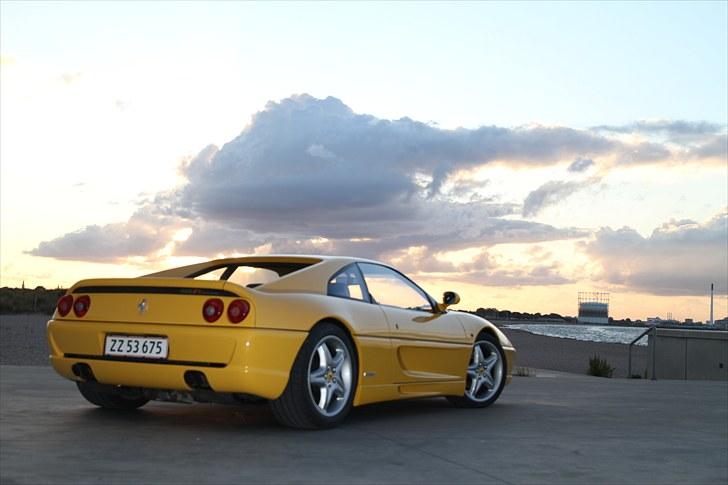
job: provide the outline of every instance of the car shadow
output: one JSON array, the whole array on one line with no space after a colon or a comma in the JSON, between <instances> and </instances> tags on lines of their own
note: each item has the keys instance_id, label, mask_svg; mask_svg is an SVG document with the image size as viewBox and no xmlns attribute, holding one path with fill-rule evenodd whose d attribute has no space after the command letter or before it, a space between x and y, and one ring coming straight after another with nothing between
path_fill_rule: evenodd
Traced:
<instances>
[{"instance_id":1,"label":"car shadow","mask_svg":"<svg viewBox=\"0 0 728 485\"><path fill-rule=\"evenodd\" d=\"M401 422L409 420L420 422L424 419L449 419L465 416L471 417L475 412L484 419L500 416L505 412L509 412L512 406L505 403L497 403L486 409L474 409L460 408L455 406L442 397L433 397L429 398L417 398L371 404L353 409L347 420L359 424L372 424L377 423L386 424L392 421Z\"/></svg>"},{"instance_id":2,"label":"car shadow","mask_svg":"<svg viewBox=\"0 0 728 485\"><path fill-rule=\"evenodd\" d=\"M276 425L276 421L265 404L251 404L229 405L197 403L193 404L159 403L154 402L140 409L131 411L121 411L92 407L85 408L77 417L95 425L121 425L141 428L151 426L164 427L177 427L181 424L188 429L203 429L207 430L239 432L241 428L253 429L268 428Z\"/></svg>"},{"instance_id":3,"label":"car shadow","mask_svg":"<svg viewBox=\"0 0 728 485\"><path fill-rule=\"evenodd\" d=\"M389 418L401 420L401 419L422 417L424 415L432 415L456 409L443 398L415 398L410 399L369 404L359 407L353 408L349 417L351 419L362 422Z\"/></svg>"},{"instance_id":4,"label":"car shadow","mask_svg":"<svg viewBox=\"0 0 728 485\"><path fill-rule=\"evenodd\" d=\"M109 410L90 406L75 410L75 420L81 420L86 425L147 429L151 426L165 430L176 429L183 425L184 429L193 431L198 430L238 433L242 430L251 431L260 431L299 432L279 425L265 403L232 405L199 403L187 404L153 402L140 409L131 411ZM411 399L371 404L354 408L339 429L345 429L349 426L357 427L368 426L379 428L385 427L394 422L399 424L418 423L424 420L448 420L481 411L482 419L495 418L512 406L505 404L496 404L483 414L482 410L464 409L455 407L443 398L417 398Z\"/></svg>"}]
</instances>

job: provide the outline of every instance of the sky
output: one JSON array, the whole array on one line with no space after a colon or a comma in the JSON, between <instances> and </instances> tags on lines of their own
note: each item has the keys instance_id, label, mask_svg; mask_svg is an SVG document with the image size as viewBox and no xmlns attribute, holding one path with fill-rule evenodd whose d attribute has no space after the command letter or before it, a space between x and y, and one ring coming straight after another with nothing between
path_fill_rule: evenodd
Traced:
<instances>
[{"instance_id":1,"label":"sky","mask_svg":"<svg viewBox=\"0 0 728 485\"><path fill-rule=\"evenodd\" d=\"M728 2L481 3L13 2L0 2L0 286L65 287L87 277L133 277L190 262L242 254L297 253L345 254L381 260L399 267L437 298L446 289L460 292L462 308L494 307L522 311L576 315L578 291L609 291L611 316L634 319L655 316L707 320L709 283L716 283L716 319L728 315Z\"/></svg>"}]
</instances>

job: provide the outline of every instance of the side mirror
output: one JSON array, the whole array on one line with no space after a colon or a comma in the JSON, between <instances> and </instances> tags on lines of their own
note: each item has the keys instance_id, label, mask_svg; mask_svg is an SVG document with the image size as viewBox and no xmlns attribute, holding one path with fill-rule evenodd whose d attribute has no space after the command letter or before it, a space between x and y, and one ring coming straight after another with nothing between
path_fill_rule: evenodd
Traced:
<instances>
[{"instance_id":1,"label":"side mirror","mask_svg":"<svg viewBox=\"0 0 728 485\"><path fill-rule=\"evenodd\" d=\"M438 311L445 312L446 308L449 306L459 303L460 299L459 295L456 292L448 291L443 294L443 299L442 303L438 303Z\"/></svg>"}]
</instances>

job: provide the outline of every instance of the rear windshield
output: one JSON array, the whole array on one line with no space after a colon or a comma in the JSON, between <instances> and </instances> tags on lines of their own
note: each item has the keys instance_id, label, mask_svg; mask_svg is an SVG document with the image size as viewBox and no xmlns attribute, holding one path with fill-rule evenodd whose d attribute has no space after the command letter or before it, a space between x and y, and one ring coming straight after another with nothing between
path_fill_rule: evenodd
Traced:
<instances>
[{"instance_id":1,"label":"rear windshield","mask_svg":"<svg viewBox=\"0 0 728 485\"><path fill-rule=\"evenodd\" d=\"M202 280L217 280L230 281L239 285L252 288L272 282L286 275L304 268L311 265L306 263L285 263L265 262L253 263L232 264L213 267L188 275L187 278Z\"/></svg>"}]
</instances>

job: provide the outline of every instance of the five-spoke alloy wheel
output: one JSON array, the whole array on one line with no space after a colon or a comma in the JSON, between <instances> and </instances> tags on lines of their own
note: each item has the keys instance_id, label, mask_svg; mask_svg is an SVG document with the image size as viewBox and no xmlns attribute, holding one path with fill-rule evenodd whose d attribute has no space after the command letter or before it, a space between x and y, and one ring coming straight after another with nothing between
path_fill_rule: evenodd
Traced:
<instances>
[{"instance_id":1,"label":"five-spoke alloy wheel","mask_svg":"<svg viewBox=\"0 0 728 485\"><path fill-rule=\"evenodd\" d=\"M287 387L279 398L270 402L271 410L278 421L287 426L309 429L334 427L342 421L350 411L357 384L358 366L354 347L348 334L340 327L332 323L322 322L312 329L297 356L293 366Z\"/></svg>"},{"instance_id":2,"label":"five-spoke alloy wheel","mask_svg":"<svg viewBox=\"0 0 728 485\"><path fill-rule=\"evenodd\" d=\"M462 407L483 407L488 406L497 400L505 384L506 370L505 356L497 339L490 334L482 333L476 340L473 347L469 364L467 370L465 392L463 396L447 397L451 402Z\"/></svg>"},{"instance_id":3,"label":"five-spoke alloy wheel","mask_svg":"<svg viewBox=\"0 0 728 485\"><path fill-rule=\"evenodd\" d=\"M347 403L352 390L352 363L351 354L345 343L338 337L334 335L327 335L316 344L315 349L310 358L308 379L310 396L319 412L325 416L337 416Z\"/></svg>"}]
</instances>

